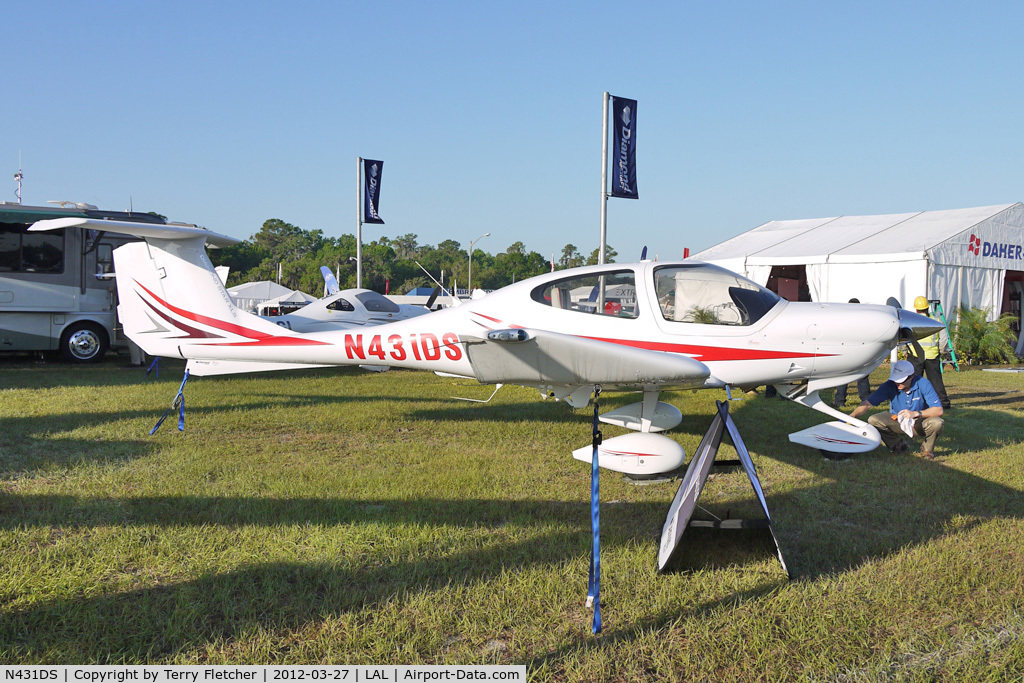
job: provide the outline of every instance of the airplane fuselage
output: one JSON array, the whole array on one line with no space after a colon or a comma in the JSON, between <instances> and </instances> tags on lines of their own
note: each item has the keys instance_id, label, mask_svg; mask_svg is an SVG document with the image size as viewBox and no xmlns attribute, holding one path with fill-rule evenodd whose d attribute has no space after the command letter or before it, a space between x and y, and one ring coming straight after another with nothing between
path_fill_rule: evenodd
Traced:
<instances>
[{"instance_id":1,"label":"airplane fuselage","mask_svg":"<svg viewBox=\"0 0 1024 683\"><path fill-rule=\"evenodd\" d=\"M710 371L707 386L748 386L819 378L855 376L870 372L893 348L900 323L895 310L886 306L789 302L726 270L695 262L671 263L643 262L625 265L613 264L551 273L526 280L457 307L410 319L371 327L268 338L246 332L245 319L211 331L211 337L191 335L180 355L191 358L254 360L324 364L384 365L475 376L468 347L494 330L524 328L550 331L621 346L684 356L704 363ZM142 297L155 308L161 308L160 297Z\"/></svg>"}]
</instances>

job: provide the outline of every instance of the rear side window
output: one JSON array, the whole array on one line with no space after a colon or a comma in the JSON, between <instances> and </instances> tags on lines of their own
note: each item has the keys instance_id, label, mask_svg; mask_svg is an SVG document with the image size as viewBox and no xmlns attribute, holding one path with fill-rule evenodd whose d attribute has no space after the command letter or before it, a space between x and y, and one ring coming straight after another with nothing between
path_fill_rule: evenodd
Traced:
<instances>
[{"instance_id":1,"label":"rear side window","mask_svg":"<svg viewBox=\"0 0 1024 683\"><path fill-rule=\"evenodd\" d=\"M350 312L354 311L354 306L344 298L340 297L326 305L326 308L334 311Z\"/></svg>"},{"instance_id":2,"label":"rear side window","mask_svg":"<svg viewBox=\"0 0 1024 683\"><path fill-rule=\"evenodd\" d=\"M556 308L582 313L632 319L638 317L636 294L635 276L632 270L603 273L599 275L578 276L555 281L538 287L532 291L531 296L536 302Z\"/></svg>"}]
</instances>

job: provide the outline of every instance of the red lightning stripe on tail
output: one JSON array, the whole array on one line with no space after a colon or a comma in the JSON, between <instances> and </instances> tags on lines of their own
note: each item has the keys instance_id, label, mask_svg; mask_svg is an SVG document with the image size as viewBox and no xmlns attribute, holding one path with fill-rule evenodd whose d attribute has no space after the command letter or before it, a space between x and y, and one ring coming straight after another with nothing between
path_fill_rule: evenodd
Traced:
<instances>
[{"instance_id":1,"label":"red lightning stripe on tail","mask_svg":"<svg viewBox=\"0 0 1024 683\"><path fill-rule=\"evenodd\" d=\"M313 345L328 345L327 342L312 340L301 337L291 337L274 335L188 311L167 302L136 280L135 284L163 306L177 315L188 320L215 328L239 336L252 340L244 342L230 342L220 343L214 345L239 346L290 346ZM147 301L151 308L170 322L190 332L190 336L199 336L206 337L215 336L195 329L172 320L164 315Z\"/></svg>"}]
</instances>

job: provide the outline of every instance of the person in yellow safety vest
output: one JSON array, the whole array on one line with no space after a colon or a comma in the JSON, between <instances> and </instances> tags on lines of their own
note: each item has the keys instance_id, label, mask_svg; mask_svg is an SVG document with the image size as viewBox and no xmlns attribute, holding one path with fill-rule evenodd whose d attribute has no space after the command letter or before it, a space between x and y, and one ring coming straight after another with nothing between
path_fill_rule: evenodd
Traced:
<instances>
[{"instance_id":1,"label":"person in yellow safety vest","mask_svg":"<svg viewBox=\"0 0 1024 683\"><path fill-rule=\"evenodd\" d=\"M944 331L940 331L918 341L924 353L924 358L918 358L914 347L910 345L908 357L914 366L915 374L926 377L933 386L944 409L949 409L951 405L944 386L941 369L941 361L940 357L942 341L940 334L944 335ZM929 301L923 296L918 296L914 302L914 308L920 314L932 317L929 313Z\"/></svg>"}]
</instances>

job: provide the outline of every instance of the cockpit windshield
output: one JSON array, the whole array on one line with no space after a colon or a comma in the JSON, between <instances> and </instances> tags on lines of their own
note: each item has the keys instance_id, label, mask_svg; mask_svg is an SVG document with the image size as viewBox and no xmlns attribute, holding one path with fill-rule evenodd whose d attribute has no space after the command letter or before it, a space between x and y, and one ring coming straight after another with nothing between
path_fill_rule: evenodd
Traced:
<instances>
[{"instance_id":1,"label":"cockpit windshield","mask_svg":"<svg viewBox=\"0 0 1024 683\"><path fill-rule=\"evenodd\" d=\"M718 325L744 326L753 324L759 320L781 300L777 295L751 281L722 268L706 264L668 266L656 269L654 277L659 304L663 317L670 321Z\"/></svg>"},{"instance_id":2,"label":"cockpit windshield","mask_svg":"<svg viewBox=\"0 0 1024 683\"><path fill-rule=\"evenodd\" d=\"M359 292L355 294L355 298L363 304L367 311L381 313L399 313L401 310L399 306L382 295L372 291Z\"/></svg>"}]
</instances>

